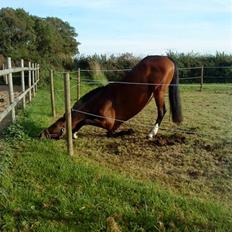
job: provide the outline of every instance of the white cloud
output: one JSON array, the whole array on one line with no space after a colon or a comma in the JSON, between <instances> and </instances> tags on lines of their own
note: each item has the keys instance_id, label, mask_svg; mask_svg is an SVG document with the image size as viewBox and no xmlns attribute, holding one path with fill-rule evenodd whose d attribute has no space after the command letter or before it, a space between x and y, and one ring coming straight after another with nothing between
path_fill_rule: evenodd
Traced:
<instances>
[{"instance_id":1,"label":"white cloud","mask_svg":"<svg viewBox=\"0 0 232 232\"><path fill-rule=\"evenodd\" d=\"M47 5L53 6L56 7L76 7L94 9L100 9L112 7L117 1L111 0L74 0L58 0L60 1L54 0L41 0Z\"/></svg>"},{"instance_id":2,"label":"white cloud","mask_svg":"<svg viewBox=\"0 0 232 232\"><path fill-rule=\"evenodd\" d=\"M162 53L170 49L178 51L190 51L195 50L199 52L232 51L232 14L232 0L210 0L206 1L198 0L121 0L42 0L38 1L24 0L0 0L3 6L23 7L32 14L45 17L49 15L56 16L68 21L71 25L75 27L79 35L78 38L82 44L79 50L84 53L106 53L133 52L139 54Z\"/></svg>"},{"instance_id":3,"label":"white cloud","mask_svg":"<svg viewBox=\"0 0 232 232\"><path fill-rule=\"evenodd\" d=\"M223 39L211 40L205 40L200 38L196 39L186 38L168 38L164 40L154 39L150 39L142 40L134 39L132 40L127 38L121 39L98 39L90 40L86 39L80 47L80 53L93 54L97 53L102 54L106 53L107 54L117 53L132 52L135 54L144 56L150 54L164 54L169 50L181 52L192 52L190 51L198 52L202 54L209 53L214 53L217 51L227 51L228 49L232 50L232 46L231 42L227 41L223 41Z\"/></svg>"},{"instance_id":4,"label":"white cloud","mask_svg":"<svg viewBox=\"0 0 232 232\"><path fill-rule=\"evenodd\" d=\"M43 4L56 7L77 7L89 9L95 9L99 10L108 8L113 11L121 11L128 10L128 13L137 13L138 11L142 12L143 9L146 8L149 10L153 10L161 8L166 9L176 10L184 12L232 12L232 0L211 0L207 1L197 0L193 1L179 0L136 0L138 1L130 0L40 0Z\"/></svg>"},{"instance_id":5,"label":"white cloud","mask_svg":"<svg viewBox=\"0 0 232 232\"><path fill-rule=\"evenodd\" d=\"M193 1L179 0L162 0L163 5L173 10L181 12L194 12L197 14L201 12L232 12L232 1L230 0L211 0L207 1L197 0Z\"/></svg>"}]
</instances>

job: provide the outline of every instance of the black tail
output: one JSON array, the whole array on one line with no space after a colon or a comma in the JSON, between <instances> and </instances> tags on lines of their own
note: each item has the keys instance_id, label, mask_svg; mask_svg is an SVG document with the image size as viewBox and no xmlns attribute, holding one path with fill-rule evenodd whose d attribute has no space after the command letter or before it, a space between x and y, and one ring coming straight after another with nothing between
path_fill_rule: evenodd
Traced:
<instances>
[{"instance_id":1,"label":"black tail","mask_svg":"<svg viewBox=\"0 0 232 232\"><path fill-rule=\"evenodd\" d=\"M183 121L181 106L179 90L179 82L176 69L176 65L174 61L172 60L174 62L175 66L175 70L173 78L169 87L169 97L171 113L172 113L172 118L173 122L177 123L178 124Z\"/></svg>"}]
</instances>

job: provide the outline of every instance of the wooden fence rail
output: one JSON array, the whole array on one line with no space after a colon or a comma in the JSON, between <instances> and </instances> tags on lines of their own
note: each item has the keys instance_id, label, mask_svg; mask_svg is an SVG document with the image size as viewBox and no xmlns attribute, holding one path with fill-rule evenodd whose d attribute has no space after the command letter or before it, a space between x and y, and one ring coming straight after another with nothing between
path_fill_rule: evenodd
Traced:
<instances>
[{"instance_id":1,"label":"wooden fence rail","mask_svg":"<svg viewBox=\"0 0 232 232\"><path fill-rule=\"evenodd\" d=\"M15 109L21 100L22 101L22 105L24 110L26 103L26 96L28 95L29 99L28 100L30 103L32 96L35 96L35 92L37 91L37 87L39 80L39 64L35 64L35 63L31 64L31 62L28 63L28 67L25 67L24 61L25 60L21 59L21 67L12 68L11 62L11 58L9 56L7 59L7 69L0 70L0 78L2 75L4 79L6 84L8 85L9 99L10 104L6 108L3 112L0 112L0 123L10 112L11 114L11 121L14 122L15 120ZM15 98L14 96L13 73L20 73L21 79L21 94ZM27 84L28 82L28 86L26 89L25 82L25 72L29 72L28 73L27 79L28 78Z\"/></svg>"}]
</instances>

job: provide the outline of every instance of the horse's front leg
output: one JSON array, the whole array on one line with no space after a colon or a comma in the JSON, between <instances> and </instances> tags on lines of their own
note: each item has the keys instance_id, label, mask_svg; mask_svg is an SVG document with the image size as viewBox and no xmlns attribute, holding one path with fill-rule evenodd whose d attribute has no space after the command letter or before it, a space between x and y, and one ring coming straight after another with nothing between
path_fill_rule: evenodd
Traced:
<instances>
[{"instance_id":1,"label":"horse's front leg","mask_svg":"<svg viewBox=\"0 0 232 232\"><path fill-rule=\"evenodd\" d=\"M77 133L82 126L86 125L90 125L102 128L108 130L108 131L112 129L114 121L114 119L100 118L89 118L85 119L77 124L77 126L73 129L72 133L73 131L73 139L77 139Z\"/></svg>"},{"instance_id":2,"label":"horse's front leg","mask_svg":"<svg viewBox=\"0 0 232 232\"><path fill-rule=\"evenodd\" d=\"M83 120L79 122L72 131L72 135L73 139L77 139L77 133L81 128L83 126L86 124L85 121L86 120Z\"/></svg>"}]
</instances>

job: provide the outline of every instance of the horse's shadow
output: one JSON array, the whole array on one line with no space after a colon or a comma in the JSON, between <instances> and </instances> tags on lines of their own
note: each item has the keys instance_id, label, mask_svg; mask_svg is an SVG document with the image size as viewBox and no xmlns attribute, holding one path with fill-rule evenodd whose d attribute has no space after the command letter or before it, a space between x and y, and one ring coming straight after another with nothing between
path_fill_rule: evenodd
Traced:
<instances>
[{"instance_id":1,"label":"horse's shadow","mask_svg":"<svg viewBox=\"0 0 232 232\"><path fill-rule=\"evenodd\" d=\"M90 131L88 132L84 131L79 131L78 133L78 137L81 138L87 138L85 137L91 138L95 138L96 136L100 138L122 138L126 136L130 136L135 134L135 132L132 128L125 130L121 130L114 132L108 132L104 129L101 129L103 130L96 132Z\"/></svg>"}]
</instances>

